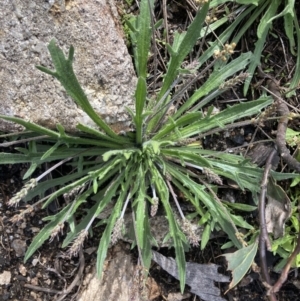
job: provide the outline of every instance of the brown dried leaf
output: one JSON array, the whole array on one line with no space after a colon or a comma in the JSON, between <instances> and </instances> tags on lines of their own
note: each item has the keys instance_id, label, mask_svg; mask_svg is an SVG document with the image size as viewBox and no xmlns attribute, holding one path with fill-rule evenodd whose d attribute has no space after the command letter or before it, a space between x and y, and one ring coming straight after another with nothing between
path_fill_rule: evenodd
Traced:
<instances>
[{"instance_id":1,"label":"brown dried leaf","mask_svg":"<svg viewBox=\"0 0 300 301\"><path fill-rule=\"evenodd\" d=\"M284 232L284 228L286 220L290 217L291 213L291 203L289 198L286 194L284 190L278 185L275 182L272 178L269 178L268 186L267 190L268 198L268 203L266 207L265 215L267 228L267 232L273 234L275 239L283 236Z\"/></svg>"},{"instance_id":2,"label":"brown dried leaf","mask_svg":"<svg viewBox=\"0 0 300 301\"><path fill-rule=\"evenodd\" d=\"M268 197L268 203L266 207L265 216L266 220L267 232L273 234L275 239L282 237L284 233L284 229L286 220L290 217L291 210L285 206L285 204L270 197Z\"/></svg>"}]
</instances>

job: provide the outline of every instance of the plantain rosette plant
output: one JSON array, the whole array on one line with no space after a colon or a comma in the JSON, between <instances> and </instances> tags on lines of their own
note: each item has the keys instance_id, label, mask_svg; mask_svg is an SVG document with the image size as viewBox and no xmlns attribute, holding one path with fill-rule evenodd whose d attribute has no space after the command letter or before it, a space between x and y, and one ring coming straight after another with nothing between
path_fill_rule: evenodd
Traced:
<instances>
[{"instance_id":1,"label":"plantain rosette plant","mask_svg":"<svg viewBox=\"0 0 300 301\"><path fill-rule=\"evenodd\" d=\"M264 96L258 99L228 107L219 113L213 115L211 106L204 115L202 108L218 95L240 80L232 76L244 69L250 62L251 53L245 53L230 61L229 57L235 45L227 45L221 55L229 58L224 62L212 57L207 68L202 68L199 77L210 68L215 67L206 82L199 88L179 107L171 114L169 108L175 104L177 95L171 95L173 86L185 74L192 71L181 68L182 63L201 37L201 33L209 7L207 2L200 7L193 21L186 32L175 34L173 44L167 46L170 59L160 89L155 98L148 95L146 79L147 75L147 61L151 43L151 11L153 7L153 1L142 0L140 4L140 15L131 20L131 36L135 45L134 56L138 79L135 94L135 111L129 110L135 130L119 135L96 113L90 104L73 71L72 65L74 53L74 49L71 45L67 59L53 39L48 46L55 69L53 71L39 65L38 69L58 79L68 94L88 115L98 128L92 128L80 123L77 127L81 134L69 135L59 123L56 131L31 123L19 118L0 115L3 119L17 123L25 127L31 133L25 132L19 135L26 138L28 148L16 148L18 153L0 153L0 164L9 164L29 162L30 166L23 179L29 179L37 168L46 163L51 167L41 175L28 181L20 192L9 201L10 206L17 205L21 200L26 203L27 208L19 213L13 220L18 221L40 203L44 209L58 197L63 196L67 201L60 211L43 219L49 222L33 240L25 255L25 262L48 238L52 239L63 229L64 225L68 225L68 233L61 247L69 247L70 254L76 254L87 236L92 233L92 227L99 223L98 216L113 202L113 208L108 218L103 222L106 226L100 240L97 256L97 273L101 275L104 261L110 244L118 239L124 222L125 211L131 210L135 227L135 242L139 249L142 263L148 269L151 261L151 248L154 242L149 223L150 213L154 215L158 206L162 206L169 225L169 237L174 245L182 291L185 284L185 250L191 244L196 245L199 240L192 231L191 224L182 211L176 194L179 190L184 198L193 205L195 212L205 225L201 247L205 246L211 231L216 228L226 232L230 241L238 248L242 248L244 243L240 236L236 227L253 228L232 211L230 207L220 202L215 192L216 184L221 184L223 177L235 181L242 190L246 189L255 194L259 191L262 171L241 156L202 149L199 137L203 137L208 131L221 129L238 119L254 115L259 119L260 111L272 103L272 98ZM44 177L62 164L67 164L72 171L66 175L40 182ZM197 69L201 70L203 57L199 57ZM90 203L88 209L84 215L80 209ZM180 219L175 217L174 206L178 210ZM37 197L40 199L35 203L28 202ZM75 219L76 213L80 210L81 215ZM275 178L281 175L274 173Z\"/></svg>"}]
</instances>

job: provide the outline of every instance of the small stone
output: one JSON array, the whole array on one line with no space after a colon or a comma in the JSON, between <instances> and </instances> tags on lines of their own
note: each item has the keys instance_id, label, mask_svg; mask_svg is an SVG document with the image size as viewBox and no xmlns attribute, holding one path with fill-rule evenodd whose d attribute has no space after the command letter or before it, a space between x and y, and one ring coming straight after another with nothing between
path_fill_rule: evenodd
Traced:
<instances>
[{"instance_id":1,"label":"small stone","mask_svg":"<svg viewBox=\"0 0 300 301\"><path fill-rule=\"evenodd\" d=\"M27 248L26 242L22 240L18 239L16 239L12 241L11 246L14 250L16 252L16 256L19 257L24 256Z\"/></svg>"},{"instance_id":2,"label":"small stone","mask_svg":"<svg viewBox=\"0 0 300 301\"><path fill-rule=\"evenodd\" d=\"M27 225L26 222L23 222L20 226L21 229L25 229Z\"/></svg>"},{"instance_id":3,"label":"small stone","mask_svg":"<svg viewBox=\"0 0 300 301\"><path fill-rule=\"evenodd\" d=\"M51 284L51 280L49 279L45 281L44 282L44 283L50 286Z\"/></svg>"},{"instance_id":4,"label":"small stone","mask_svg":"<svg viewBox=\"0 0 300 301\"><path fill-rule=\"evenodd\" d=\"M40 228L36 227L31 227L31 229L32 233L36 233L40 232Z\"/></svg>"},{"instance_id":5,"label":"small stone","mask_svg":"<svg viewBox=\"0 0 300 301\"><path fill-rule=\"evenodd\" d=\"M30 295L35 301L37 299L37 295L36 292L32 291L31 290Z\"/></svg>"},{"instance_id":6,"label":"small stone","mask_svg":"<svg viewBox=\"0 0 300 301\"><path fill-rule=\"evenodd\" d=\"M19 267L19 271L21 275L26 276L27 272L27 270L25 266L21 264Z\"/></svg>"},{"instance_id":7,"label":"small stone","mask_svg":"<svg viewBox=\"0 0 300 301\"><path fill-rule=\"evenodd\" d=\"M296 286L300 291L300 280L295 280L291 282L295 285L293 286Z\"/></svg>"},{"instance_id":8,"label":"small stone","mask_svg":"<svg viewBox=\"0 0 300 301\"><path fill-rule=\"evenodd\" d=\"M1 274L0 275L0 285L6 285L10 284L11 278L11 272L7 271L5 271Z\"/></svg>"},{"instance_id":9,"label":"small stone","mask_svg":"<svg viewBox=\"0 0 300 301\"><path fill-rule=\"evenodd\" d=\"M190 293L186 293L182 295L181 293L169 293L167 299L169 301L180 301L190 297L191 295Z\"/></svg>"},{"instance_id":10,"label":"small stone","mask_svg":"<svg viewBox=\"0 0 300 301\"><path fill-rule=\"evenodd\" d=\"M40 260L36 258L32 260L32 265L35 266L38 264L39 261Z\"/></svg>"},{"instance_id":11,"label":"small stone","mask_svg":"<svg viewBox=\"0 0 300 301\"><path fill-rule=\"evenodd\" d=\"M42 278L42 275L39 271L36 276L39 278Z\"/></svg>"},{"instance_id":12,"label":"small stone","mask_svg":"<svg viewBox=\"0 0 300 301\"><path fill-rule=\"evenodd\" d=\"M35 277L33 278L32 278L30 282L32 285L36 285L36 287L39 283L38 279L39 278Z\"/></svg>"}]
</instances>

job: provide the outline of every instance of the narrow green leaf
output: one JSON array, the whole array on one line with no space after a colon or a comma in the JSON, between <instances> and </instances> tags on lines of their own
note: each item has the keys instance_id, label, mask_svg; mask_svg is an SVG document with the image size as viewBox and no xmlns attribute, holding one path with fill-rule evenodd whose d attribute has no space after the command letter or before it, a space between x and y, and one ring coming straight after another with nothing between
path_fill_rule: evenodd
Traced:
<instances>
[{"instance_id":1,"label":"narrow green leaf","mask_svg":"<svg viewBox=\"0 0 300 301\"><path fill-rule=\"evenodd\" d=\"M211 47L204 51L204 53L200 56L199 61L200 66L201 66L208 61L207 60L213 56L215 50L220 47L227 42L230 38L232 34L236 32L236 28L239 26L241 22L245 22L246 19L253 14L254 14L253 10L255 10L256 6L250 5L252 6L244 7L244 11L234 19L234 22L227 27L225 29L219 36L217 40L211 43ZM232 40L237 43L243 34L240 34L239 39L235 38ZM240 31L246 30L248 29L244 27L244 23L243 25ZM252 20L254 21L256 18ZM251 22L249 26L252 24ZM238 32L237 35L239 34Z\"/></svg>"},{"instance_id":2,"label":"narrow green leaf","mask_svg":"<svg viewBox=\"0 0 300 301\"><path fill-rule=\"evenodd\" d=\"M121 184L124 180L124 174L121 174L113 183L109 183L101 192L101 198L99 193L96 198L96 204L90 208L87 212L86 216L82 219L78 225L76 225L74 231L68 233L68 234L64 241L62 246L63 248L69 245L77 235L79 233L84 230L93 218L94 217L99 215L106 207L110 202L114 202L113 198L116 194ZM80 198L87 198L92 191L92 186L88 191L83 194Z\"/></svg>"},{"instance_id":3,"label":"narrow green leaf","mask_svg":"<svg viewBox=\"0 0 300 301\"><path fill-rule=\"evenodd\" d=\"M144 231L145 229L144 238L144 244L143 242L144 247L141 251L142 253L143 263L146 270L146 272L147 274L150 268L152 257L152 243L154 240L150 232L150 228L149 217L146 213L144 221Z\"/></svg>"},{"instance_id":4,"label":"narrow green leaf","mask_svg":"<svg viewBox=\"0 0 300 301\"><path fill-rule=\"evenodd\" d=\"M71 204L69 204L64 208L57 214L54 216L52 216L52 221L47 224L34 238L27 251L26 252L24 260L26 262L33 254L38 248L42 246L42 245L50 236L54 228L60 223L64 221L66 217L65 215L67 214Z\"/></svg>"},{"instance_id":5,"label":"narrow green leaf","mask_svg":"<svg viewBox=\"0 0 300 301\"><path fill-rule=\"evenodd\" d=\"M103 233L98 247L97 254L97 258L96 267L98 279L102 276L103 266L105 260L107 255L107 252L111 238L111 234L115 225L115 223L121 212L121 207L123 200L123 198L119 197L119 198L113 209L107 222L107 225Z\"/></svg>"},{"instance_id":6,"label":"narrow green leaf","mask_svg":"<svg viewBox=\"0 0 300 301\"><path fill-rule=\"evenodd\" d=\"M111 142L112 143L106 143L105 146L107 147L114 148L118 147L119 149L121 144L122 146L125 142L122 140L121 142L119 138L112 138L107 135L106 135L95 129L82 124L79 124L75 127L78 129L83 132L90 134L103 140Z\"/></svg>"},{"instance_id":7,"label":"narrow green leaf","mask_svg":"<svg viewBox=\"0 0 300 301\"><path fill-rule=\"evenodd\" d=\"M66 136L65 129L61 124L56 124L56 127L60 135L60 137L65 137Z\"/></svg>"},{"instance_id":8,"label":"narrow green leaf","mask_svg":"<svg viewBox=\"0 0 300 301\"><path fill-rule=\"evenodd\" d=\"M121 156L125 156L123 157L127 160L135 153L140 151L137 149L125 149L123 150L113 150L105 152L102 156L104 162L105 162L109 161L112 157L117 156L120 158Z\"/></svg>"},{"instance_id":9,"label":"narrow green leaf","mask_svg":"<svg viewBox=\"0 0 300 301\"><path fill-rule=\"evenodd\" d=\"M166 47L168 52L170 56L175 56L177 54L173 49L171 45L167 44L166 43ZM174 39L176 36L176 34L174 34Z\"/></svg>"},{"instance_id":10,"label":"narrow green leaf","mask_svg":"<svg viewBox=\"0 0 300 301\"><path fill-rule=\"evenodd\" d=\"M121 146L120 145L122 140L123 144L124 142L123 148L125 145L126 147L128 142L127 138L126 141L122 139L117 138L115 139L119 139L119 142L120 144L116 144L112 142L107 141L107 139L99 140L101 139L84 138L76 136L69 136L69 135L60 139L62 143L70 144L95 146L98 146L108 148L113 148L111 149L117 148L119 149L123 147Z\"/></svg>"},{"instance_id":11,"label":"narrow green leaf","mask_svg":"<svg viewBox=\"0 0 300 301\"><path fill-rule=\"evenodd\" d=\"M267 22L270 23L276 19L282 16L291 15L289 16L294 17L294 10L295 0L287 0L286 2L285 0L285 5L284 9L280 13L276 15Z\"/></svg>"},{"instance_id":12,"label":"narrow green leaf","mask_svg":"<svg viewBox=\"0 0 300 301\"><path fill-rule=\"evenodd\" d=\"M91 175L86 175L88 176L83 177L78 180L59 189L53 193L51 195L43 205L42 208L46 208L54 199L61 195L62 195L67 192L71 191L72 189L77 187L93 179Z\"/></svg>"},{"instance_id":13,"label":"narrow green leaf","mask_svg":"<svg viewBox=\"0 0 300 301\"><path fill-rule=\"evenodd\" d=\"M210 238L211 228L210 229L210 224L207 224L205 227L203 232L201 236L201 250L205 250L204 249L206 246Z\"/></svg>"},{"instance_id":14,"label":"narrow green leaf","mask_svg":"<svg viewBox=\"0 0 300 301\"><path fill-rule=\"evenodd\" d=\"M146 101L146 97L147 91L146 82L144 77L139 77L136 89L135 96L135 101L136 115L134 119L136 127L136 142L138 146L142 143L143 125L143 114L144 106Z\"/></svg>"},{"instance_id":15,"label":"narrow green leaf","mask_svg":"<svg viewBox=\"0 0 300 301\"><path fill-rule=\"evenodd\" d=\"M195 165L195 168L197 168L197 165L201 171L203 167L207 167L209 168L212 166L211 165L208 160L194 153L193 153L192 149L190 152L183 150L179 147L180 148L172 149L168 149L170 148L164 149L162 149L162 153L165 155L172 157L176 159L180 159L183 163L184 165L184 162L189 162Z\"/></svg>"},{"instance_id":16,"label":"narrow green leaf","mask_svg":"<svg viewBox=\"0 0 300 301\"><path fill-rule=\"evenodd\" d=\"M293 179L298 177L300 175L296 173L286 173L271 171L271 174L274 179L278 181L289 179Z\"/></svg>"},{"instance_id":17,"label":"narrow green leaf","mask_svg":"<svg viewBox=\"0 0 300 301\"><path fill-rule=\"evenodd\" d=\"M38 166L38 164L36 163L32 163L29 168L24 175L22 179L24 180L29 178L34 172Z\"/></svg>"},{"instance_id":18,"label":"narrow green leaf","mask_svg":"<svg viewBox=\"0 0 300 301\"><path fill-rule=\"evenodd\" d=\"M290 187L294 187L298 185L299 182L300 184L300 176L297 176L297 178L296 176L290 185Z\"/></svg>"},{"instance_id":19,"label":"narrow green leaf","mask_svg":"<svg viewBox=\"0 0 300 301\"><path fill-rule=\"evenodd\" d=\"M59 142L58 140L54 145L45 152L41 158L41 160L43 160L49 157L52 153L56 151L57 149L61 144L60 140Z\"/></svg>"},{"instance_id":20,"label":"narrow green leaf","mask_svg":"<svg viewBox=\"0 0 300 301\"><path fill-rule=\"evenodd\" d=\"M72 98L88 115L101 129L105 131L107 135L115 138L119 136L113 132L113 131L99 116L94 110L90 104L86 96L77 79L72 66L73 60L74 50L73 46L70 47L69 52L68 59L66 59L64 54L62 50L56 45L54 39L49 43L48 48L54 65L56 69L55 72L49 70L45 72L53 76L58 79L67 92ZM38 69L44 72L47 70L43 67L37 66ZM122 136L118 138L122 141Z\"/></svg>"},{"instance_id":21,"label":"narrow green leaf","mask_svg":"<svg viewBox=\"0 0 300 301\"><path fill-rule=\"evenodd\" d=\"M200 34L200 31L205 20L209 6L206 2L197 13L197 14L193 21L189 27L180 44L176 45L175 49L173 47L173 54L171 57L166 75L164 79L162 87L158 96L158 101L161 99L171 85L177 75L178 68L179 68L185 58L194 46Z\"/></svg>"},{"instance_id":22,"label":"narrow green leaf","mask_svg":"<svg viewBox=\"0 0 300 301\"><path fill-rule=\"evenodd\" d=\"M157 140L166 135L172 131L176 128L178 128L182 127L186 125L192 124L194 122L198 121L203 118L203 116L202 112L190 112L192 113L187 113L182 116L181 116L175 121L172 119L170 119L170 121L165 123L165 124L159 131L152 139L155 140Z\"/></svg>"},{"instance_id":23,"label":"narrow green leaf","mask_svg":"<svg viewBox=\"0 0 300 301\"><path fill-rule=\"evenodd\" d=\"M280 0L268 0L269 4L268 8L264 16L262 17L259 25L257 31L258 40L255 44L255 48L252 59L247 71L249 74L249 76L245 82L243 90L243 94L246 95L255 70L258 65L260 65L261 55L267 36L270 28L273 22L269 22L276 12L280 3Z\"/></svg>"},{"instance_id":24,"label":"narrow green leaf","mask_svg":"<svg viewBox=\"0 0 300 301\"><path fill-rule=\"evenodd\" d=\"M60 134L54 131L53 131L41 126L34 123L28 122L23 119L15 117L6 116L4 115L0 115L0 119L1 117L2 119L14 122L23 126L27 129L31 131L45 135L48 135L49 137L58 138Z\"/></svg>"},{"instance_id":25,"label":"narrow green leaf","mask_svg":"<svg viewBox=\"0 0 300 301\"><path fill-rule=\"evenodd\" d=\"M295 13L294 19L293 20L296 31L297 43L297 51L296 58L297 56L296 66L293 77L290 84L289 89L294 89L298 87L300 82L300 31L299 22L297 17ZM292 91L286 94L286 97L290 97L294 95L296 95L295 90Z\"/></svg>"},{"instance_id":26,"label":"narrow green leaf","mask_svg":"<svg viewBox=\"0 0 300 301\"><path fill-rule=\"evenodd\" d=\"M203 118L198 121L191 124L187 126L182 129L177 129L180 134L179 138L180 137L182 139L191 137L200 133L205 133L205 132L214 128L220 128L220 125L224 126L225 125L231 123L236 120L244 117L251 116L260 112L264 108L272 103L273 101L272 97L261 97L260 99L248 102L238 104L228 108L215 115L210 118ZM165 138L174 141L178 136L178 133L175 133L168 136Z\"/></svg>"},{"instance_id":27,"label":"narrow green leaf","mask_svg":"<svg viewBox=\"0 0 300 301\"><path fill-rule=\"evenodd\" d=\"M172 237L174 245L176 256L176 262L177 264L180 283L180 288L182 292L184 291L186 276L186 264L183 244L182 237L182 233L179 228L174 217L174 213L172 211L169 201L169 194L168 189L164 180L159 171L154 167L150 170L153 176L153 182L156 187L160 197L160 201L162 202L168 221L169 225L170 235Z\"/></svg>"},{"instance_id":28,"label":"narrow green leaf","mask_svg":"<svg viewBox=\"0 0 300 301\"><path fill-rule=\"evenodd\" d=\"M236 0L237 3L242 4L249 5L253 5L257 6L259 4L259 0Z\"/></svg>"},{"instance_id":29,"label":"narrow green leaf","mask_svg":"<svg viewBox=\"0 0 300 301\"><path fill-rule=\"evenodd\" d=\"M98 190L98 183L97 178L94 178L93 181L93 193L96 194Z\"/></svg>"},{"instance_id":30,"label":"narrow green leaf","mask_svg":"<svg viewBox=\"0 0 300 301\"><path fill-rule=\"evenodd\" d=\"M236 33L234 39L233 37L233 41L237 44L244 35L247 30L252 26L254 22L256 22L259 17L266 9L269 4L269 1L260 1L257 8L256 8L252 5L247 8L244 13L241 14L242 15L244 14L244 18L243 22L244 22L237 33Z\"/></svg>"},{"instance_id":31,"label":"narrow green leaf","mask_svg":"<svg viewBox=\"0 0 300 301\"><path fill-rule=\"evenodd\" d=\"M243 69L248 65L253 54L249 52L241 55L237 58L226 65L219 70L215 70L201 87L195 91L193 95L182 105L174 115L175 119L186 111L190 109L194 104L197 101L202 97L206 95L213 90L219 87L223 83L231 76ZM206 105L208 103L203 103L202 106Z\"/></svg>"},{"instance_id":32,"label":"narrow green leaf","mask_svg":"<svg viewBox=\"0 0 300 301\"><path fill-rule=\"evenodd\" d=\"M17 154L7 153L1 152L0 155L0 164L9 164L24 163L31 162L35 159L33 158L29 158L31 157L23 154Z\"/></svg>"},{"instance_id":33,"label":"narrow green leaf","mask_svg":"<svg viewBox=\"0 0 300 301\"><path fill-rule=\"evenodd\" d=\"M230 241L226 243L221 246L221 248L222 250L234 247L234 244Z\"/></svg>"},{"instance_id":34,"label":"narrow green leaf","mask_svg":"<svg viewBox=\"0 0 300 301\"><path fill-rule=\"evenodd\" d=\"M107 222L107 225L103 234L102 235L99 245L97 253L97 262L96 264L97 274L99 278L102 276L103 266L105 260L107 255L107 252L111 238L111 234L116 221L120 216L122 205L125 200L129 194L130 181L125 181L124 186L113 209Z\"/></svg>"},{"instance_id":35,"label":"narrow green leaf","mask_svg":"<svg viewBox=\"0 0 300 301\"><path fill-rule=\"evenodd\" d=\"M114 158L112 161L105 164L98 170L91 172L87 175L80 178L78 180L66 185L59 189L54 192L47 200L43 205L43 209L44 208L50 204L55 198L73 189L74 188L79 186L89 181L92 181L95 177L99 177L98 178L99 183L98 184L99 186L108 179L115 174L116 171L120 168L119 164L119 160Z\"/></svg>"},{"instance_id":36,"label":"narrow green leaf","mask_svg":"<svg viewBox=\"0 0 300 301\"><path fill-rule=\"evenodd\" d=\"M137 27L138 29L136 35L136 43L137 61L136 63L138 76L145 79L147 75L147 65L148 57L150 49L151 33L152 32L151 27L151 15L154 3L154 0L142 0L140 4L140 13L137 19Z\"/></svg>"},{"instance_id":37,"label":"narrow green leaf","mask_svg":"<svg viewBox=\"0 0 300 301\"><path fill-rule=\"evenodd\" d=\"M202 28L202 30L200 32L200 38L203 38L205 36L207 37L210 33L214 32L220 27L229 21L227 16L223 16L225 17L219 18L214 22L209 24L208 29L207 26Z\"/></svg>"},{"instance_id":38,"label":"narrow green leaf","mask_svg":"<svg viewBox=\"0 0 300 301\"><path fill-rule=\"evenodd\" d=\"M33 156L37 154L35 153L33 153L31 154L29 149L28 149L21 147L15 147L15 150L18 151L23 154L29 157L29 156Z\"/></svg>"},{"instance_id":39,"label":"narrow green leaf","mask_svg":"<svg viewBox=\"0 0 300 301\"><path fill-rule=\"evenodd\" d=\"M159 20L155 23L154 28L157 29L163 25L163 21L165 20L161 19Z\"/></svg>"},{"instance_id":40,"label":"narrow green leaf","mask_svg":"<svg viewBox=\"0 0 300 301\"><path fill-rule=\"evenodd\" d=\"M199 184L191 179L180 171L172 166L172 165L166 162L166 166L169 173L180 182L186 187L206 205L208 209L215 221L219 223L223 230L227 233L229 237L237 247L241 247L241 242L237 239L236 234L237 230L232 219L231 220L230 214L221 202L212 197L212 195L208 193L204 190L204 186Z\"/></svg>"},{"instance_id":41,"label":"narrow green leaf","mask_svg":"<svg viewBox=\"0 0 300 301\"><path fill-rule=\"evenodd\" d=\"M279 0L267 0L269 4L269 5L264 15L261 19L258 27L257 32L258 39L261 39L266 31L268 31L270 27L272 20L273 19L275 15L279 5L281 1Z\"/></svg>"},{"instance_id":42,"label":"narrow green leaf","mask_svg":"<svg viewBox=\"0 0 300 301\"><path fill-rule=\"evenodd\" d=\"M150 233L150 228L147 209L146 202L146 195L145 174L146 174L142 168L140 168L139 173L139 188L136 194L134 202L137 206L135 213L135 218L136 240L137 244L140 249L143 264L147 270L149 269L151 262L152 255L151 250L151 245L152 237Z\"/></svg>"},{"instance_id":43,"label":"narrow green leaf","mask_svg":"<svg viewBox=\"0 0 300 301\"><path fill-rule=\"evenodd\" d=\"M89 209L86 216L82 219L78 225L76 225L74 229L71 229L71 230L67 235L63 242L62 247L63 248L64 248L70 244L80 232L86 228L90 221L93 217L99 205L97 202L94 206Z\"/></svg>"},{"instance_id":44,"label":"narrow green leaf","mask_svg":"<svg viewBox=\"0 0 300 301\"><path fill-rule=\"evenodd\" d=\"M257 210L257 206L254 206L246 204L238 203L234 203L228 202L223 200L223 203L227 205L227 206L232 208L235 209L248 212L253 212L251 211Z\"/></svg>"},{"instance_id":45,"label":"narrow green leaf","mask_svg":"<svg viewBox=\"0 0 300 301\"><path fill-rule=\"evenodd\" d=\"M181 44L183 43L184 39L186 36L187 32L181 32L183 33L175 32L174 35L173 43L171 47L172 47L172 55L178 55L178 53L180 50ZM194 46L193 44L192 46ZM199 39L199 36L198 37Z\"/></svg>"},{"instance_id":46,"label":"narrow green leaf","mask_svg":"<svg viewBox=\"0 0 300 301\"><path fill-rule=\"evenodd\" d=\"M142 175L144 174L141 168L140 169L141 178L139 180L139 185L137 193L135 197L135 199L134 203L137 204L135 212L135 217L136 227L135 225L136 232L137 238L136 236L138 246L142 249L144 248L145 237L146 238L148 238L148 233L145 233L145 229L144 225L145 223L146 209L146 200L145 196L146 192L145 181L145 177Z\"/></svg>"},{"instance_id":47,"label":"narrow green leaf","mask_svg":"<svg viewBox=\"0 0 300 301\"><path fill-rule=\"evenodd\" d=\"M254 228L253 226L246 222L245 218L241 216L237 216L237 215L232 214L230 215L236 226L237 225L239 227L246 229L253 230Z\"/></svg>"},{"instance_id":48,"label":"narrow green leaf","mask_svg":"<svg viewBox=\"0 0 300 301\"><path fill-rule=\"evenodd\" d=\"M289 44L291 53L295 56L296 56L295 48L296 46L294 35L294 16L291 14L285 14L284 17L284 26L285 32L289 40Z\"/></svg>"}]
</instances>

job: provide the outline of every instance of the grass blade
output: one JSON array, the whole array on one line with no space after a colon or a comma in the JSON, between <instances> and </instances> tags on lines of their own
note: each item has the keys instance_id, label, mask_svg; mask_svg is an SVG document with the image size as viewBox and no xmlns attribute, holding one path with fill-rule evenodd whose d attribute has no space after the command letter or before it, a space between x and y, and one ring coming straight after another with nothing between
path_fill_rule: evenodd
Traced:
<instances>
[{"instance_id":1,"label":"grass blade","mask_svg":"<svg viewBox=\"0 0 300 301\"><path fill-rule=\"evenodd\" d=\"M151 26L150 28L151 20L151 12L153 8L154 2L153 0L142 0L140 4L140 13L137 19L137 27L138 29L136 33L136 44L137 50L136 64L138 77L146 78L147 74L147 64L150 47L151 37Z\"/></svg>"},{"instance_id":2,"label":"grass blade","mask_svg":"<svg viewBox=\"0 0 300 301\"><path fill-rule=\"evenodd\" d=\"M67 92L72 98L88 115L101 129L105 131L108 136L116 138L119 136L112 131L112 130L98 115L94 110L90 104L88 100L77 79L72 67L74 52L73 46L70 47L69 52L68 58L66 59L62 50L56 45L54 40L51 40L48 46L48 49L51 55L52 60L56 69L54 72L46 68L41 66L36 67L41 71L51 75L58 79ZM120 136L119 139L123 139Z\"/></svg>"},{"instance_id":3,"label":"grass blade","mask_svg":"<svg viewBox=\"0 0 300 301\"><path fill-rule=\"evenodd\" d=\"M205 3L198 12L194 20L191 25L190 25L181 42L175 49L173 47L172 50L171 57L166 75L161 89L157 100L158 102L162 96L165 94L177 75L178 70L182 63L185 58L194 46L196 42L200 35L200 31L201 29L208 11L209 5L208 3Z\"/></svg>"},{"instance_id":4,"label":"grass blade","mask_svg":"<svg viewBox=\"0 0 300 301\"><path fill-rule=\"evenodd\" d=\"M300 33L299 22L297 18L296 13L293 20L296 31L297 41L297 58L295 72L290 84L289 89L294 89L298 87L300 82ZM286 97L292 97L290 96L296 95L295 91L290 91L292 92L287 93Z\"/></svg>"},{"instance_id":5,"label":"grass blade","mask_svg":"<svg viewBox=\"0 0 300 301\"><path fill-rule=\"evenodd\" d=\"M174 116L175 119L193 106L194 103L207 94L218 87L224 82L225 82L227 78L233 75L243 69L249 64L252 55L253 54L249 52L239 56L239 57L223 67L219 70L215 70L210 76L208 80L197 90L195 92L178 110ZM206 103L203 103L202 106L206 105Z\"/></svg>"},{"instance_id":6,"label":"grass blade","mask_svg":"<svg viewBox=\"0 0 300 301\"><path fill-rule=\"evenodd\" d=\"M65 220L65 214L67 214L71 206L71 203L64 208L57 214L56 215L51 217L51 222L48 223L34 238L32 242L28 248L25 255L24 262L26 262L41 245L50 237L53 230L57 225Z\"/></svg>"},{"instance_id":7,"label":"grass blade","mask_svg":"<svg viewBox=\"0 0 300 301\"><path fill-rule=\"evenodd\" d=\"M182 292L184 291L186 275L186 264L184 251L183 242L180 234L182 234L175 220L173 211L170 205L169 198L169 192L165 182L159 171L155 168L152 168L151 170L153 177L153 181L159 193L160 199L163 205L169 225L170 234L173 240L176 256L176 261L178 269L180 284L180 288Z\"/></svg>"},{"instance_id":8,"label":"grass blade","mask_svg":"<svg viewBox=\"0 0 300 301\"><path fill-rule=\"evenodd\" d=\"M0 115L0 119L1 117L2 119L14 122L23 126L27 129L36 133L47 135L50 137L54 138L58 138L60 134L54 131L53 131L41 126L34 123L28 122L23 119L15 117L12 117L4 115Z\"/></svg>"}]
</instances>

